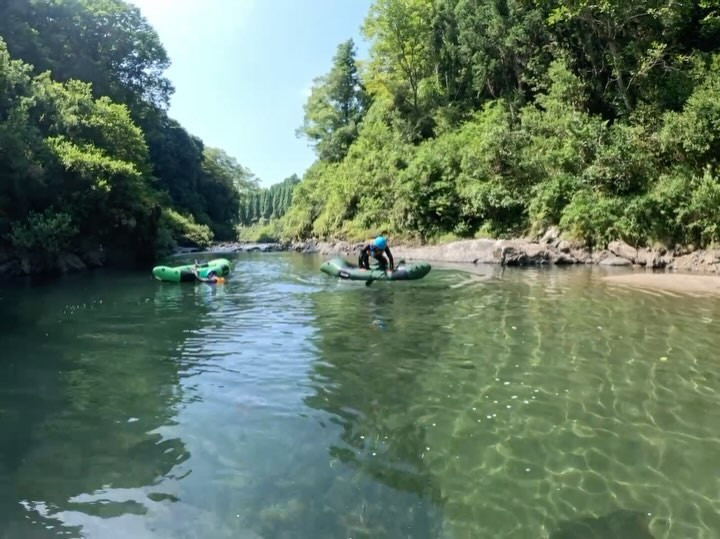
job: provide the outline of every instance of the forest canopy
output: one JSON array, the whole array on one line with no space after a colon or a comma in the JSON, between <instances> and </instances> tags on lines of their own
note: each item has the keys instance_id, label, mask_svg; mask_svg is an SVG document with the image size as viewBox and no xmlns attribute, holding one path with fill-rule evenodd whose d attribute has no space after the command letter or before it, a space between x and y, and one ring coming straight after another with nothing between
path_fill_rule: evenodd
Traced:
<instances>
[{"instance_id":1,"label":"forest canopy","mask_svg":"<svg viewBox=\"0 0 720 539\"><path fill-rule=\"evenodd\" d=\"M720 148L720 4L717 0L628 2L616 0L375 0L362 28L371 45L368 61L358 62L351 42L341 44L327 74L318 78L306 105L303 132L316 149L317 159L298 186L282 227L287 237L305 236L359 238L381 230L400 236L432 240L456 237L508 236L539 233L552 225L560 226L565 235L596 246L620 238L637 245L659 242L703 246L720 241L720 184L717 167Z\"/></svg>"},{"instance_id":2,"label":"forest canopy","mask_svg":"<svg viewBox=\"0 0 720 539\"><path fill-rule=\"evenodd\" d=\"M214 239L234 239L242 201L258 184L252 174L222 150L208 147L166 114L173 87L163 73L170 63L156 32L133 6L121 0L14 0L0 4L0 245L34 264L38 269L54 267L61 252L72 252L95 259L99 251L112 261L146 263L178 244L207 245Z\"/></svg>"}]
</instances>

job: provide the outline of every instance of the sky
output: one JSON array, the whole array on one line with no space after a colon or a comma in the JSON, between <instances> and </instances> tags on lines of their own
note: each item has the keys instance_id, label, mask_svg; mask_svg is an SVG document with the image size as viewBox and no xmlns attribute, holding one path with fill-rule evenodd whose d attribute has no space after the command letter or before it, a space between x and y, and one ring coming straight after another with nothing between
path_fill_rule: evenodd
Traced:
<instances>
[{"instance_id":1,"label":"sky","mask_svg":"<svg viewBox=\"0 0 720 539\"><path fill-rule=\"evenodd\" d=\"M207 145L222 148L255 174L263 187L279 182L296 172L300 177L314 159L314 153L307 140L296 136L295 131L303 122L303 108L314 78L328 72L338 44L350 38L354 38L360 59L367 56L368 45L362 37L360 27L370 7L371 0L129 0L138 7L158 33L172 63L166 74L176 88L168 113Z\"/></svg>"}]
</instances>

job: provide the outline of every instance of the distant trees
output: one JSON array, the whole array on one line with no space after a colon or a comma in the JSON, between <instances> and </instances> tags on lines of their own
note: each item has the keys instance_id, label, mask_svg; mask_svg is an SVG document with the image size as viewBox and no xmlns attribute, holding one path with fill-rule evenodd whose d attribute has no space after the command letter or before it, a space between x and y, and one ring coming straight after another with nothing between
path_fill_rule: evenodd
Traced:
<instances>
[{"instance_id":1,"label":"distant trees","mask_svg":"<svg viewBox=\"0 0 720 539\"><path fill-rule=\"evenodd\" d=\"M263 189L255 189L244 194L244 198L239 208L239 224L249 226L261 220L266 220L279 218L283 216L292 203L292 198L293 190L300 180L297 175L293 174L282 182Z\"/></svg>"}]
</instances>

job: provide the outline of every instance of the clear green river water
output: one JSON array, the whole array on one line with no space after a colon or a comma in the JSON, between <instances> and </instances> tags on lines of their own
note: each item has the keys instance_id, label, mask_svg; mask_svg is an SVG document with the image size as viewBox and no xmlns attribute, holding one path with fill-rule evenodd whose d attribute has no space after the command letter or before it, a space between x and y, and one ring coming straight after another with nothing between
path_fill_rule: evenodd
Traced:
<instances>
[{"instance_id":1,"label":"clear green river water","mask_svg":"<svg viewBox=\"0 0 720 539\"><path fill-rule=\"evenodd\" d=\"M13 282L0 289L0 538L387 538L718 538L720 527L720 299L644 292L601 282L601 269L480 269L481 276L437 267L422 281L372 284L341 282L319 273L320 258L295 254L241 254L225 286L159 283L144 273L94 272L45 283Z\"/></svg>"}]
</instances>

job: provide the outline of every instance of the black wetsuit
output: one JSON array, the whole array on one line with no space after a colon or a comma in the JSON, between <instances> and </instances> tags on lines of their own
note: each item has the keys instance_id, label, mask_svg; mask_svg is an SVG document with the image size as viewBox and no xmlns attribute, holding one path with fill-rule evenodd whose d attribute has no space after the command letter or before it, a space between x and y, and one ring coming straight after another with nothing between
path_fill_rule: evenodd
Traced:
<instances>
[{"instance_id":1,"label":"black wetsuit","mask_svg":"<svg viewBox=\"0 0 720 539\"><path fill-rule=\"evenodd\" d=\"M370 243L364 247L360 253L358 260L358 265L362 268L369 269L369 257L372 256L377 260L381 269L385 270L388 265L388 261L383 254L387 254L389 261L391 270L394 269L394 262L392 254L387 246L382 251Z\"/></svg>"}]
</instances>

